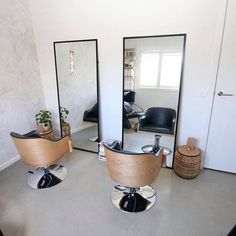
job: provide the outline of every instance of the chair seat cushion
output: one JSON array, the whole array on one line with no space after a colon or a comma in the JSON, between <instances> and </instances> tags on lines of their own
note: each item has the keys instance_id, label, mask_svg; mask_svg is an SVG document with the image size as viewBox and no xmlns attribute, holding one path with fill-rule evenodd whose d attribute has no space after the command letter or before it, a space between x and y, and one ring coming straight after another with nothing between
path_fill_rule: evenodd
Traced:
<instances>
[{"instance_id":1,"label":"chair seat cushion","mask_svg":"<svg viewBox=\"0 0 236 236\"><path fill-rule=\"evenodd\" d=\"M87 117L87 118L83 120L86 121L97 123L98 122L98 118L96 117Z\"/></svg>"},{"instance_id":2,"label":"chair seat cushion","mask_svg":"<svg viewBox=\"0 0 236 236\"><path fill-rule=\"evenodd\" d=\"M142 126L141 124L139 130L143 131L154 132L160 133L173 134L173 130L172 130L168 127L167 126L159 125L158 126L154 124L146 124Z\"/></svg>"}]
</instances>

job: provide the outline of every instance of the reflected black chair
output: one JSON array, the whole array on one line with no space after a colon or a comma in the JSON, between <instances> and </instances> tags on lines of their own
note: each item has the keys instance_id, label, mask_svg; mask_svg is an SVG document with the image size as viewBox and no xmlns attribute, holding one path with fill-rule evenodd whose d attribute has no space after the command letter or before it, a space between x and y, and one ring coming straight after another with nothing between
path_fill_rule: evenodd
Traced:
<instances>
[{"instance_id":1,"label":"reflected black chair","mask_svg":"<svg viewBox=\"0 0 236 236\"><path fill-rule=\"evenodd\" d=\"M228 236L235 236L236 234L236 226L235 224L231 231L226 235Z\"/></svg>"},{"instance_id":2,"label":"reflected black chair","mask_svg":"<svg viewBox=\"0 0 236 236\"><path fill-rule=\"evenodd\" d=\"M174 130L176 119L176 112L174 109L161 107L151 107L146 111L145 115L139 118L139 130L142 131L154 132L159 133L170 134L174 134Z\"/></svg>"},{"instance_id":3,"label":"reflected black chair","mask_svg":"<svg viewBox=\"0 0 236 236\"><path fill-rule=\"evenodd\" d=\"M142 108L136 104L134 103L130 104L129 102L124 102L124 128L128 129L132 128L131 124L129 120L129 119L134 118L138 118L144 115L145 114Z\"/></svg>"},{"instance_id":4,"label":"reflected black chair","mask_svg":"<svg viewBox=\"0 0 236 236\"><path fill-rule=\"evenodd\" d=\"M85 111L83 117L83 121L94 122L94 123L98 123L98 105L97 103L90 109Z\"/></svg>"},{"instance_id":5,"label":"reflected black chair","mask_svg":"<svg viewBox=\"0 0 236 236\"><path fill-rule=\"evenodd\" d=\"M125 102L134 103L135 101L135 91L129 90L124 90L124 100Z\"/></svg>"}]
</instances>

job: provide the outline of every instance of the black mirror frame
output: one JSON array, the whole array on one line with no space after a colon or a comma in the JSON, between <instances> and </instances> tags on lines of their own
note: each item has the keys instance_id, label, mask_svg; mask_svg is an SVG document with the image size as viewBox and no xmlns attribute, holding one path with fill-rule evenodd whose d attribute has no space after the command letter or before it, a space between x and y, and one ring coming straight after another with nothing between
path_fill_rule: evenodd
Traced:
<instances>
[{"instance_id":1,"label":"black mirror frame","mask_svg":"<svg viewBox=\"0 0 236 236\"><path fill-rule=\"evenodd\" d=\"M83 40L78 40L60 41L54 41L53 44L54 54L55 70L56 76L57 92L58 108L59 120L60 124L61 138L62 136L62 123L60 117L60 101L59 90L58 73L57 68L56 49L56 44L63 43L67 43L82 42L93 41L95 42L96 54L96 74L97 90L97 94L98 112L98 145L100 141L100 101L99 82L99 69L98 50L98 39L85 39ZM72 147L75 149L89 152L93 153L97 153L100 151L98 150L97 152L90 150L85 149L76 147Z\"/></svg>"},{"instance_id":2,"label":"black mirror frame","mask_svg":"<svg viewBox=\"0 0 236 236\"><path fill-rule=\"evenodd\" d=\"M180 33L182 34L177 34L159 35L143 36L139 36L123 37L123 76L122 95L122 105L121 103L122 109L122 149L124 145L124 110L123 106L124 102L124 86L125 80L124 82L125 75L124 70L125 72L125 40L128 39L137 39L146 38L165 37L171 37L182 36L183 38L183 53L181 65L181 71L180 78L179 93L178 100L177 115L176 119L175 138L173 150L173 156L172 167L165 167L168 168L173 168L174 164L174 154L176 147L176 141L178 126L178 120L180 107L181 103L180 104L181 97L182 85L184 69L185 54L186 48L186 44L187 34L185 33Z\"/></svg>"}]
</instances>

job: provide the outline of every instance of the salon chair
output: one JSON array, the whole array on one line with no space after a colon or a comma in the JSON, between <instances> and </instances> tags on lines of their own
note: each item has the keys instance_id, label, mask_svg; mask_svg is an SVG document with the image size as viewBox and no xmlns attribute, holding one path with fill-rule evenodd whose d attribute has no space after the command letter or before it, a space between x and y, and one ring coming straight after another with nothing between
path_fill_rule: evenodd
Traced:
<instances>
[{"instance_id":1,"label":"salon chair","mask_svg":"<svg viewBox=\"0 0 236 236\"><path fill-rule=\"evenodd\" d=\"M94 123L98 123L98 103L97 103L90 109L85 111L83 117L83 121L93 122ZM89 138L90 141L96 142L100 141L98 140L98 136L94 137Z\"/></svg>"},{"instance_id":2,"label":"salon chair","mask_svg":"<svg viewBox=\"0 0 236 236\"><path fill-rule=\"evenodd\" d=\"M112 201L115 206L120 209L127 212L139 212L147 210L154 206L156 199L156 194L154 189L150 186L156 179L160 171L162 164L163 154L163 150L159 149L158 152L148 153L135 153L127 151L121 149L117 141L110 145L104 144L105 155L107 161L109 174L113 181L119 184L114 187L111 194Z\"/></svg>"},{"instance_id":3,"label":"salon chair","mask_svg":"<svg viewBox=\"0 0 236 236\"><path fill-rule=\"evenodd\" d=\"M29 171L28 180L28 184L33 188L38 189L42 189L51 187L61 182L66 177L67 171L65 167L57 163L60 158L65 154L72 151L71 141L69 136L54 141L42 138L38 135L37 131L32 131L28 133L23 135L17 133L11 132L10 134L21 157L23 161L27 164L36 168L36 171Z\"/></svg>"},{"instance_id":4,"label":"salon chair","mask_svg":"<svg viewBox=\"0 0 236 236\"><path fill-rule=\"evenodd\" d=\"M135 103L135 91L129 90L124 90L124 99L123 97L124 103L124 108L123 106L124 112L123 111L124 116L123 121L124 128L128 129L132 128L132 126L129 120L130 119L134 118L138 118L144 115L144 111L143 110L140 106Z\"/></svg>"},{"instance_id":5,"label":"salon chair","mask_svg":"<svg viewBox=\"0 0 236 236\"><path fill-rule=\"evenodd\" d=\"M127 102L124 101L124 128L128 129L132 128L131 124L129 120L129 119L142 117L145 114L142 108L136 104L135 103L131 103Z\"/></svg>"},{"instance_id":6,"label":"salon chair","mask_svg":"<svg viewBox=\"0 0 236 236\"><path fill-rule=\"evenodd\" d=\"M83 117L83 121L94 122L94 123L98 123L98 103L97 103L90 109L85 111Z\"/></svg>"},{"instance_id":7,"label":"salon chair","mask_svg":"<svg viewBox=\"0 0 236 236\"><path fill-rule=\"evenodd\" d=\"M176 119L176 112L174 109L161 107L151 107L146 111L145 115L139 118L139 130L142 131L154 132L159 133L170 134L174 134L174 130Z\"/></svg>"}]
</instances>

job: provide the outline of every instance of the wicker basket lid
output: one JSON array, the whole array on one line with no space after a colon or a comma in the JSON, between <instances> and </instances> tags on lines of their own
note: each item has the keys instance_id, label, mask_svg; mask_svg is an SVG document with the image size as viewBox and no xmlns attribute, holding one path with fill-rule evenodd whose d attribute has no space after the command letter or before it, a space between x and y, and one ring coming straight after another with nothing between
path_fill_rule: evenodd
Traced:
<instances>
[{"instance_id":1,"label":"wicker basket lid","mask_svg":"<svg viewBox=\"0 0 236 236\"><path fill-rule=\"evenodd\" d=\"M186 145L183 145L179 147L178 146L177 150L179 153L185 156L196 157L194 156L199 156L200 154L200 149L196 148L197 147L190 148L190 147Z\"/></svg>"}]
</instances>

